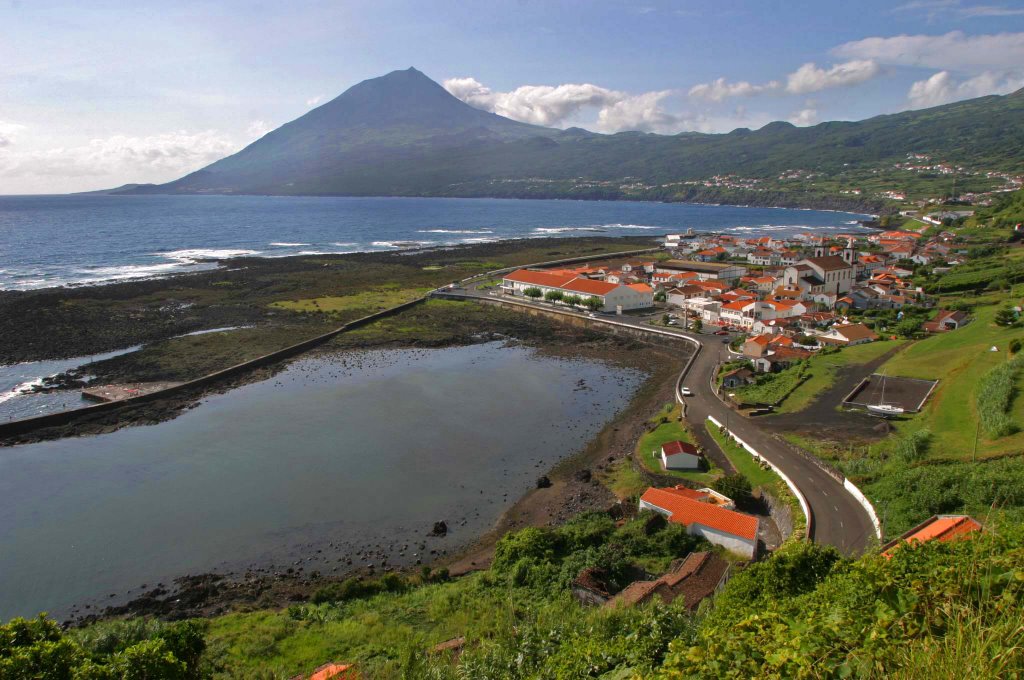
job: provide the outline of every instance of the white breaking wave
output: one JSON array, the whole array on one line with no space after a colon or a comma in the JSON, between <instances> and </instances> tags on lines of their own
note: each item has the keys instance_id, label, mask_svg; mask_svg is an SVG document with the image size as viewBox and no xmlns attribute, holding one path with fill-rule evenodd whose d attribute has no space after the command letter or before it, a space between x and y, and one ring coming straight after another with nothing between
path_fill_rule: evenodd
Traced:
<instances>
[{"instance_id":1,"label":"white breaking wave","mask_svg":"<svg viewBox=\"0 0 1024 680\"><path fill-rule=\"evenodd\" d=\"M3 403L13 398L32 392L33 388L43 384L43 378L39 377L19 384L10 390L0 394L0 403Z\"/></svg>"},{"instance_id":2,"label":"white breaking wave","mask_svg":"<svg viewBox=\"0 0 1024 680\"><path fill-rule=\"evenodd\" d=\"M397 241L373 241L370 246L388 248L412 248L430 244L435 242L429 241L410 241L401 240Z\"/></svg>"},{"instance_id":3,"label":"white breaking wave","mask_svg":"<svg viewBox=\"0 0 1024 680\"><path fill-rule=\"evenodd\" d=\"M628 224L609 224L601 226L610 229L644 230L654 230L665 231L668 229L664 227Z\"/></svg>"},{"instance_id":4,"label":"white breaking wave","mask_svg":"<svg viewBox=\"0 0 1024 680\"><path fill-rule=\"evenodd\" d=\"M85 280L112 280L136 278L158 275L169 272L179 267L180 263L163 263L150 265L127 265L100 267L100 266L74 270L74 273L83 275Z\"/></svg>"},{"instance_id":5,"label":"white breaking wave","mask_svg":"<svg viewBox=\"0 0 1024 680\"><path fill-rule=\"evenodd\" d=\"M230 258L259 255L261 251L244 249L206 249L198 248L196 249L184 249L172 251L164 253L157 253L157 255L170 259L190 263L202 260L229 259Z\"/></svg>"},{"instance_id":6,"label":"white breaking wave","mask_svg":"<svg viewBox=\"0 0 1024 680\"><path fill-rule=\"evenodd\" d=\"M581 227L538 227L533 229L533 232L538 233L556 233L579 232L605 232L606 229L598 227L586 226Z\"/></svg>"},{"instance_id":7,"label":"white breaking wave","mask_svg":"<svg viewBox=\"0 0 1024 680\"><path fill-rule=\"evenodd\" d=\"M275 247L300 247L312 245L308 243L290 242L272 242L268 245Z\"/></svg>"},{"instance_id":8,"label":"white breaking wave","mask_svg":"<svg viewBox=\"0 0 1024 680\"><path fill-rule=\"evenodd\" d=\"M447 229L439 228L437 229L432 229L418 230L417 233L431 233L454 234L489 234L494 233L493 230L487 229Z\"/></svg>"}]
</instances>

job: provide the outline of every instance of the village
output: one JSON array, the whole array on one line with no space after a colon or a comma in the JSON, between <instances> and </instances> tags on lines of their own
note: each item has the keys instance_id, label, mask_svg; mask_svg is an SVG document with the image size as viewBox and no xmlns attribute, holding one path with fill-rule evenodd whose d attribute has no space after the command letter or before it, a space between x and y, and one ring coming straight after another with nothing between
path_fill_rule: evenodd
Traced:
<instances>
[{"instance_id":1,"label":"village","mask_svg":"<svg viewBox=\"0 0 1024 680\"><path fill-rule=\"evenodd\" d=\"M557 268L516 270L504 275L489 294L516 297L543 306L576 309L592 317L613 316L626 322L722 338L723 354L715 374L718 397L742 412L745 388L793 371L813 357L873 342L956 330L971 320L966 310L942 309L915 279L945 272L967 260L967 250L954 233L931 228L927 235L912 230L754 237L687 232L665 236L661 249L644 257ZM723 492L722 476L687 427L669 422L639 441L635 459L648 473L662 476L638 496L637 509L653 512L720 547L734 559L756 560L771 548L774 518L752 514L747 491L740 490L741 503ZM728 577L728 564L716 556L696 553L659 578L642 579L614 597L601 585L600 574L581 573L573 587L578 600L591 604L642 601L659 595L664 601L685 593L688 601L708 595ZM885 418L919 409L934 388L934 380L902 385L894 376L888 403L875 404L877 396L853 395L842 405ZM728 429L716 427L723 451L734 443ZM925 524L972 521L960 518L933 518ZM915 540L933 536L925 527L918 527ZM769 466L754 453L755 464L766 470ZM681 387L681 397L691 397L691 388ZM673 475L681 484L665 483Z\"/></svg>"},{"instance_id":2,"label":"village","mask_svg":"<svg viewBox=\"0 0 1024 680\"><path fill-rule=\"evenodd\" d=\"M587 308L592 314L661 315L660 323L687 330L729 336L733 348L749 361L751 372L776 373L825 349L864 344L889 335L952 330L968 322L964 311L935 309L935 300L914 282L916 274L925 270L939 275L966 260L965 250L955 243L955 235L946 231L929 238L915 231L886 231L867 234L799 234L790 238L767 236L748 238L717 234L668 234L663 252L649 258L564 269L517 270L502 277L500 292L555 305Z\"/></svg>"}]
</instances>

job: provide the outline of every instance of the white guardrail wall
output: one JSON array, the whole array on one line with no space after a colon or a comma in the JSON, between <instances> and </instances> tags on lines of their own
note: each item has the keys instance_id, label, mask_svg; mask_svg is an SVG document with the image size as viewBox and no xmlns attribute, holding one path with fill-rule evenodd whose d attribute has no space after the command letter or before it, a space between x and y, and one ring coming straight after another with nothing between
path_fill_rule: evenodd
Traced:
<instances>
[{"instance_id":1,"label":"white guardrail wall","mask_svg":"<svg viewBox=\"0 0 1024 680\"><path fill-rule=\"evenodd\" d=\"M806 535L810 536L812 528L813 517L808 504L803 494L791 479L769 460L764 457L744 441L727 429L715 418L709 415L708 419L717 427L724 430L728 435L757 460L765 463L786 483L798 501L806 520Z\"/></svg>"},{"instance_id":2,"label":"white guardrail wall","mask_svg":"<svg viewBox=\"0 0 1024 680\"><path fill-rule=\"evenodd\" d=\"M874 508L870 502L857 486L854 485L848 478L844 477L843 484L845 489L856 499L868 514L874 527L876 536L880 542L882 539L882 527Z\"/></svg>"}]
</instances>

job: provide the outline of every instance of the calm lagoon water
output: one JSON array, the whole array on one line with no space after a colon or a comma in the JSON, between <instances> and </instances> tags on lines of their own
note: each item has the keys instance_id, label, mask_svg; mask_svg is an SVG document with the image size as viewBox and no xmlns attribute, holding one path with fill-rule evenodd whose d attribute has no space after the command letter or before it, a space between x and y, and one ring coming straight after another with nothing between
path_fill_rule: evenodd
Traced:
<instances>
[{"instance_id":1,"label":"calm lagoon water","mask_svg":"<svg viewBox=\"0 0 1024 680\"><path fill-rule=\"evenodd\" d=\"M389 350L302 359L271 379L206 399L202 405L169 422L102 435L0 449L0 619L47 610L62 616L75 603L118 604L144 584L169 583L175 576L272 564L283 569L302 558L304 568L330 571L363 547L427 543L427 549L451 549L483 533L550 465L578 450L626 404L645 376L639 372L587 361L552 358L523 347L491 343L464 347L417 351ZM447 539L425 538L435 520L446 520L451 530ZM415 547L407 552L403 563L414 563Z\"/></svg>"}]
</instances>

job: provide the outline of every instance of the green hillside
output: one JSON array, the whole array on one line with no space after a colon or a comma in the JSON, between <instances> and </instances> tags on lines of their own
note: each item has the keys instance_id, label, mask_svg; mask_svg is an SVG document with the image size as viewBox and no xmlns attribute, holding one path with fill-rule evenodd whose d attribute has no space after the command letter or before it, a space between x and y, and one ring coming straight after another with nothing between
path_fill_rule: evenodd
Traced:
<instances>
[{"instance_id":1,"label":"green hillside","mask_svg":"<svg viewBox=\"0 0 1024 680\"><path fill-rule=\"evenodd\" d=\"M725 588L695 612L686 611L679 598L667 606L659 600L637 607L595 608L579 605L569 594L568 582L583 566L600 565L616 575L637 559L649 568L663 569L668 556L700 547L678 527L653 528L642 518L618 528L608 516L590 513L558 529L526 529L502 539L492 568L457 580L431 576L407 581L393 576L326 592L314 603L293 605L285 610L230 614L202 622L113 621L65 632L44 620L0 625L0 676L7 678L282 678L309 671L327 661L355 663L364 678L384 679L659 678L957 678L966 669L976 678L1012 678L1024 673L1024 630L1021 626L1024 589L1024 526L986 517L987 531L968 540L900 548L890 560L873 553L854 560L842 559L833 548L793 541L762 562L738 569ZM429 651L438 643L462 637L461 654Z\"/></svg>"},{"instance_id":2,"label":"green hillside","mask_svg":"<svg viewBox=\"0 0 1024 680\"><path fill-rule=\"evenodd\" d=\"M414 68L359 83L332 101L271 132L238 153L169 184L128 188L128 193L256 193L279 194L501 196L603 198L637 197L646 199L751 202L766 204L812 204L830 207L881 205L878 198L840 197L826 178L864 168L874 174L913 153L931 154L947 162L1004 171L1024 172L1024 91L1005 96L990 96L928 109L881 116L858 122L828 122L804 129L779 121L755 131L741 128L727 134L684 133L674 136L629 132L606 136L578 129L556 130L517 122L469 107ZM680 184L714 175L736 174L769 180L794 167L817 174L826 184L808 183L755 192L739 187L709 187Z\"/></svg>"}]
</instances>

